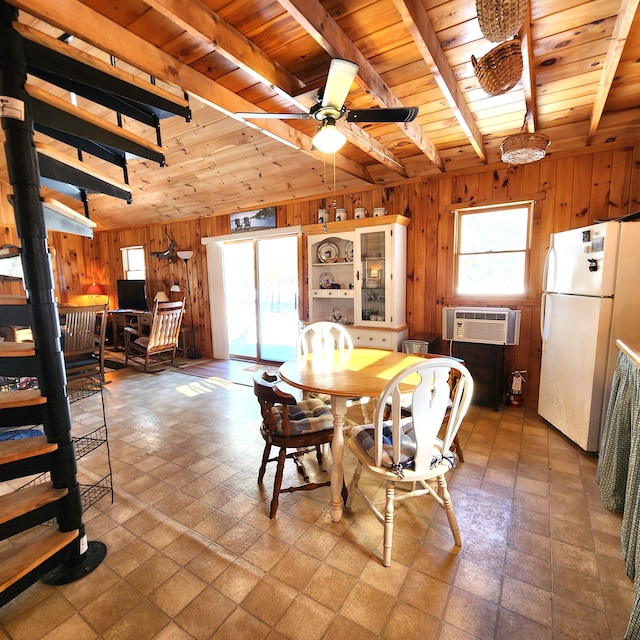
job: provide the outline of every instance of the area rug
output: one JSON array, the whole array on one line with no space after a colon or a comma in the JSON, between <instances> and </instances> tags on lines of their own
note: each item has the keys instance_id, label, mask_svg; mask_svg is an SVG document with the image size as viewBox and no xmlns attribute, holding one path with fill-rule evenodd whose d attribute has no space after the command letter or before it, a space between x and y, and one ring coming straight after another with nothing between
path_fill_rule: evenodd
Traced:
<instances>
[{"instance_id":1,"label":"area rug","mask_svg":"<svg viewBox=\"0 0 640 640\"><path fill-rule=\"evenodd\" d=\"M124 368L127 366L124 362L117 360L105 358L104 363L104 368L112 370L119 370Z\"/></svg>"}]
</instances>

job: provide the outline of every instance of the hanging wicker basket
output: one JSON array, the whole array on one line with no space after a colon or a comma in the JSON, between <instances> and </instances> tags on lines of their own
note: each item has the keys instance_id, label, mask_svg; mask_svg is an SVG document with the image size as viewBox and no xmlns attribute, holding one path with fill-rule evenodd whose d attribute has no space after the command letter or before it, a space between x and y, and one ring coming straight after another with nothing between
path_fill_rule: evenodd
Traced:
<instances>
[{"instance_id":1,"label":"hanging wicker basket","mask_svg":"<svg viewBox=\"0 0 640 640\"><path fill-rule=\"evenodd\" d=\"M517 34L521 28L526 17L527 7L527 0L476 0L477 15L480 28L485 38L489 41L499 43L507 40Z\"/></svg>"},{"instance_id":2,"label":"hanging wicker basket","mask_svg":"<svg viewBox=\"0 0 640 640\"><path fill-rule=\"evenodd\" d=\"M475 74L483 90L490 95L500 95L510 90L521 79L523 68L523 60L520 40L514 38L495 47L477 61L473 55L471 58Z\"/></svg>"},{"instance_id":3,"label":"hanging wicker basket","mask_svg":"<svg viewBox=\"0 0 640 640\"><path fill-rule=\"evenodd\" d=\"M545 157L547 149L550 143L550 139L545 135L540 133L528 133L523 132L506 138L501 145L501 158L503 162L516 165L529 163L541 160Z\"/></svg>"}]
</instances>

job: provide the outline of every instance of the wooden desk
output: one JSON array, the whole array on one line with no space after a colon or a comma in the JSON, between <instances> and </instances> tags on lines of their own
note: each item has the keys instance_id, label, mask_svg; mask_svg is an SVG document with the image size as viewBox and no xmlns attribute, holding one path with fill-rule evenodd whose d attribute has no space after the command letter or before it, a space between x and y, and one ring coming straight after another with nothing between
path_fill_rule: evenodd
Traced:
<instances>
[{"instance_id":1,"label":"wooden desk","mask_svg":"<svg viewBox=\"0 0 640 640\"><path fill-rule=\"evenodd\" d=\"M135 328L139 329L143 326L150 326L153 314L148 311L143 311L127 309L117 309L109 312L111 316L111 322L113 337L113 347L116 352L119 348L119 329L130 324L135 320Z\"/></svg>"},{"instance_id":2,"label":"wooden desk","mask_svg":"<svg viewBox=\"0 0 640 640\"><path fill-rule=\"evenodd\" d=\"M344 445L343 429L348 398L367 396L377 399L388 381L397 373L413 363L425 362L422 358L408 354L378 349L357 348L350 351L336 351L325 354L310 354L293 361L285 362L279 369L280 378L292 386L303 390L331 395L331 408L334 418L334 433L332 443L331 494L332 498L331 517L334 522L340 521L342 514L342 498L341 494L344 478L342 464Z\"/></svg>"}]
</instances>

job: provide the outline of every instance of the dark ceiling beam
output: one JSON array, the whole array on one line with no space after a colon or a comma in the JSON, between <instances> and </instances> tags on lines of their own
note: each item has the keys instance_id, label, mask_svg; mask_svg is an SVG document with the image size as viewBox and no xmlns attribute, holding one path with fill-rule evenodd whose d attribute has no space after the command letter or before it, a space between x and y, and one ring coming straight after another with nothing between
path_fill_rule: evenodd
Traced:
<instances>
[{"instance_id":1,"label":"dark ceiling beam","mask_svg":"<svg viewBox=\"0 0 640 640\"><path fill-rule=\"evenodd\" d=\"M9 4L15 6L44 21L76 36L101 50L111 54L152 76L176 86L230 117L234 117L234 113L255 110L254 105L228 89L119 25L77 0L56 0L55 4L47 0L4 0ZM296 148L316 158L320 155L312 149L313 145L310 137L280 121L265 121L261 126L251 125L256 129L283 143ZM370 184L375 182L366 167L340 154L335 154L335 167Z\"/></svg>"},{"instance_id":2,"label":"dark ceiling beam","mask_svg":"<svg viewBox=\"0 0 640 640\"><path fill-rule=\"evenodd\" d=\"M69 143L70 138L74 140L73 146L88 151L87 145L94 144L137 157L149 159L163 166L165 161L162 148L135 134L103 120L33 85L25 85L32 101L34 125L36 129L46 133L59 140Z\"/></svg>"},{"instance_id":3,"label":"dark ceiling beam","mask_svg":"<svg viewBox=\"0 0 640 640\"><path fill-rule=\"evenodd\" d=\"M29 72L54 84L151 126L155 120L178 115L189 121L191 116L188 101L141 79L107 64L100 60L24 24L16 22L13 27L23 38L26 60Z\"/></svg>"}]
</instances>

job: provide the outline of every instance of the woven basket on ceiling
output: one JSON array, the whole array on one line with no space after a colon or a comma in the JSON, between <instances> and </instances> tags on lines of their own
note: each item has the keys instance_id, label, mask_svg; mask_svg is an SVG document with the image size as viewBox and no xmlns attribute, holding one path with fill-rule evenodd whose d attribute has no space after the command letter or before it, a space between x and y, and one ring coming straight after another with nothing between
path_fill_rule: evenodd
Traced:
<instances>
[{"instance_id":1,"label":"woven basket on ceiling","mask_svg":"<svg viewBox=\"0 0 640 640\"><path fill-rule=\"evenodd\" d=\"M550 143L550 139L546 135L539 133L532 133L522 132L522 133L510 136L505 139L501 145L501 160L510 164L526 164L540 160L545 157L547 149Z\"/></svg>"},{"instance_id":2,"label":"woven basket on ceiling","mask_svg":"<svg viewBox=\"0 0 640 640\"><path fill-rule=\"evenodd\" d=\"M476 0L477 15L480 28L485 38L492 42L502 42L516 35L522 26L526 17L527 7L527 0Z\"/></svg>"},{"instance_id":3,"label":"woven basket on ceiling","mask_svg":"<svg viewBox=\"0 0 640 640\"><path fill-rule=\"evenodd\" d=\"M507 92L520 80L523 69L523 60L520 40L514 38L495 47L478 60L473 56L471 57L475 74L483 90L490 95L499 95Z\"/></svg>"}]
</instances>

